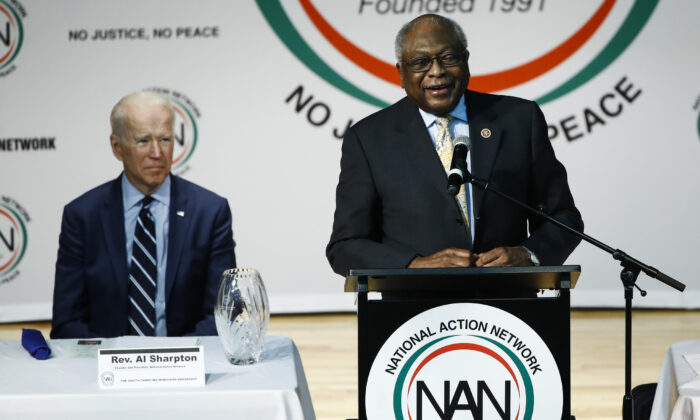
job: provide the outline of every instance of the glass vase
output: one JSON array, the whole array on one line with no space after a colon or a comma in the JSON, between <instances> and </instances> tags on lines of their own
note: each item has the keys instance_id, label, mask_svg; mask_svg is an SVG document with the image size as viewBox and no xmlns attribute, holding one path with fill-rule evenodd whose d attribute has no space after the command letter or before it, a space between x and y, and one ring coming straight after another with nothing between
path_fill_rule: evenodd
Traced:
<instances>
[{"instance_id":1,"label":"glass vase","mask_svg":"<svg viewBox=\"0 0 700 420\"><path fill-rule=\"evenodd\" d=\"M259 273L256 269L240 268L233 268L225 271L222 275L214 313L217 331L227 358L233 365L246 365L258 362L262 352L269 319L269 307L267 293Z\"/></svg>"}]
</instances>

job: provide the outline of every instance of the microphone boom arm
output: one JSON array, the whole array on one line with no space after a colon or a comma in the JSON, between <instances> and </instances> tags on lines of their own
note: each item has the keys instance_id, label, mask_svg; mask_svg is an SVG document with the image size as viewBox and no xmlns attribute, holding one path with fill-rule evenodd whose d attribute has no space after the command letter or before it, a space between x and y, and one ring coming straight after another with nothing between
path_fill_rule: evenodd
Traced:
<instances>
[{"instance_id":1,"label":"microphone boom arm","mask_svg":"<svg viewBox=\"0 0 700 420\"><path fill-rule=\"evenodd\" d=\"M682 283L663 273L657 269L642 262L630 256L621 250L615 249L596 239L575 229L552 217L541 210L530 206L490 186L488 182L474 177L465 168L461 168L463 173L465 181L485 191L489 191L549 221L566 231L610 254L614 259L619 261L624 268L638 272L642 271L650 277L654 278L675 289L682 292L686 286Z\"/></svg>"}]
</instances>

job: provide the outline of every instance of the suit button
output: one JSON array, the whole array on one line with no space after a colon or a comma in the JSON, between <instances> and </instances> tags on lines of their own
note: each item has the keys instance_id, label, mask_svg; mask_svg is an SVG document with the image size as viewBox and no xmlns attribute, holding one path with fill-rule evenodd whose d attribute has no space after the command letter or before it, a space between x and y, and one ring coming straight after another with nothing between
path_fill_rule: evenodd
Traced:
<instances>
[{"instance_id":1,"label":"suit button","mask_svg":"<svg viewBox=\"0 0 700 420\"><path fill-rule=\"evenodd\" d=\"M476 221L480 221L482 219L480 218L482 217L478 216L474 219L476 219Z\"/></svg>"},{"instance_id":2,"label":"suit button","mask_svg":"<svg viewBox=\"0 0 700 420\"><path fill-rule=\"evenodd\" d=\"M462 218L457 218L459 219L456 219L457 224L462 225L464 224L464 222Z\"/></svg>"}]
</instances>

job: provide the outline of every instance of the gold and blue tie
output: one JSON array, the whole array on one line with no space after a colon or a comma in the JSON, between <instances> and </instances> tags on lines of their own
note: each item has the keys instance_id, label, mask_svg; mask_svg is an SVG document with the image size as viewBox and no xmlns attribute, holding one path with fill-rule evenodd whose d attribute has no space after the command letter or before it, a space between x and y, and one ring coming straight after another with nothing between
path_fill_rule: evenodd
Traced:
<instances>
[{"instance_id":1,"label":"gold and blue tie","mask_svg":"<svg viewBox=\"0 0 700 420\"><path fill-rule=\"evenodd\" d=\"M438 128L438 132L436 138L436 149L444 169L449 172L454 150L453 140L449 128L450 124L454 118L450 115L442 117L436 117L436 123ZM463 184L455 198L460 206L468 235L471 237L469 214L467 202L465 185Z\"/></svg>"}]
</instances>

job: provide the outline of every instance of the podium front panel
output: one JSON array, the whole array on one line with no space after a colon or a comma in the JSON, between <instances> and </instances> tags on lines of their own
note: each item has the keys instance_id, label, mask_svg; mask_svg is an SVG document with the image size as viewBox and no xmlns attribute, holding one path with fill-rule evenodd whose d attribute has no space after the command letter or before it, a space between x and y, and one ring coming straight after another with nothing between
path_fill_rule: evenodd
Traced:
<instances>
[{"instance_id":1,"label":"podium front panel","mask_svg":"<svg viewBox=\"0 0 700 420\"><path fill-rule=\"evenodd\" d=\"M531 292L527 293L528 297L491 298L483 296L478 298L455 295L447 296L438 294L434 296L389 295L380 300L367 300L367 293L360 293L358 304L359 394L359 407L360 419L367 419L366 396L371 369L376 357L381 367L391 373L382 376L401 379L403 385L415 398L411 400L413 413L406 417L417 418L415 410L420 410L419 418L450 418L446 413L462 410L481 414L486 418L511 418L504 412L508 402L503 402L503 396L517 391L524 398L532 398L530 373L538 374L538 365L532 364L534 356L529 358L529 365L520 361L520 369L507 358L513 343L497 348L498 340L490 340L486 335L500 332L504 344L508 339L508 332L495 325L473 325L471 336L478 337L478 341L467 343L461 342L443 346L435 345L439 349L434 352L443 359L449 350L469 349L483 352L483 366L476 367L487 369L485 375L489 375L486 364L500 362L513 385L506 389L495 387L486 380L464 381L454 378L441 384L422 382L417 372L426 366L429 351L419 357L414 355L415 366L408 368L408 356L413 353L404 350L398 344L395 358L387 357L385 348L383 360L379 360L379 354L388 339L411 319L432 309L458 303L469 303L483 305L506 312L525 324L537 334L550 353L556 366L561 383L561 419L570 419L570 337L569 290L562 290L558 297L537 297ZM415 331L413 344L405 343L404 348L417 346L422 334L428 344L431 333L438 337L436 327ZM391 404L400 405L409 394L397 388ZM529 407L532 416L532 401L527 401L522 407ZM528 412L518 413L520 419L526 419ZM466 312L463 317L467 321L470 315ZM492 415L484 414L484 410L490 410ZM542 397L536 403L543 404ZM397 413L394 418L403 417ZM465 323L463 330L469 329ZM511 395L510 400L518 400Z\"/></svg>"}]
</instances>

